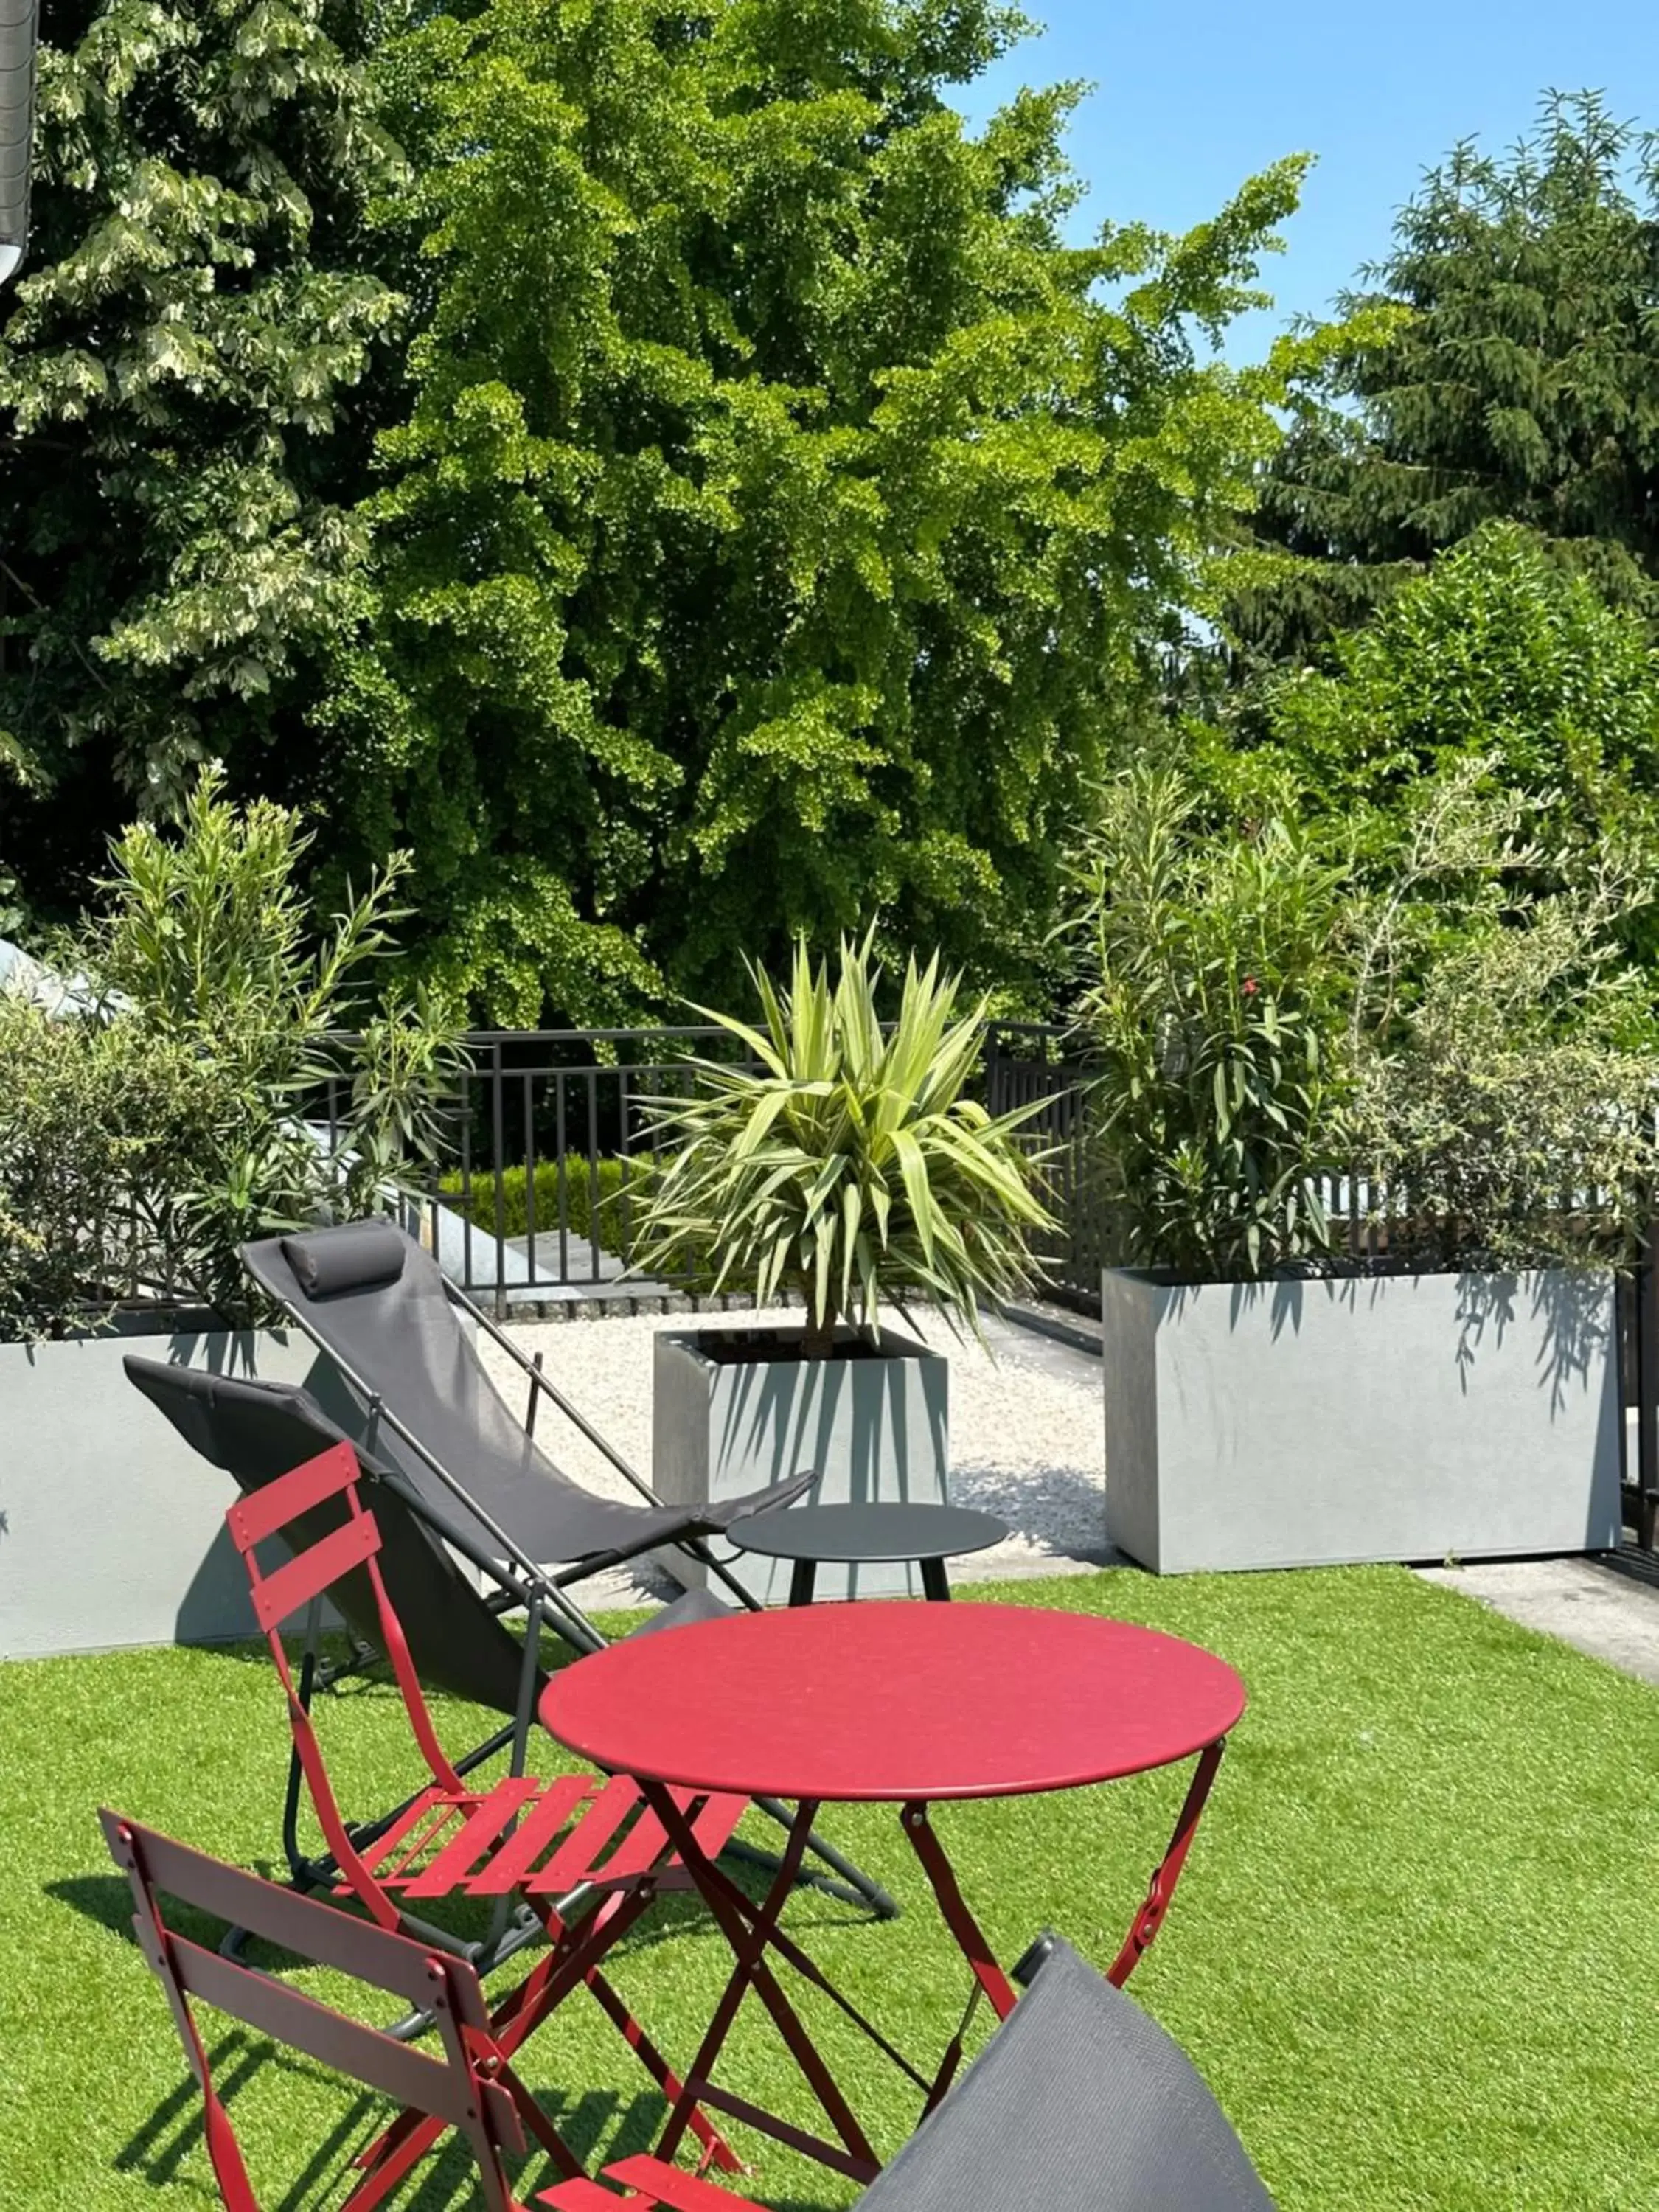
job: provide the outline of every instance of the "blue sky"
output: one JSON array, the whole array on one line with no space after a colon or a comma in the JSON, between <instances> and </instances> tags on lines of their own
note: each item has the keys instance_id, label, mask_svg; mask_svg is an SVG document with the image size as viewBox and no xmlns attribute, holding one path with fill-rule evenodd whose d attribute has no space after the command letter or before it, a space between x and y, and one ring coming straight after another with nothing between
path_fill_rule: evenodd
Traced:
<instances>
[{"instance_id":1,"label":"blue sky","mask_svg":"<svg viewBox=\"0 0 1659 2212\"><path fill-rule=\"evenodd\" d=\"M1269 261L1265 280L1285 311L1322 313L1359 264L1387 248L1392 210L1411 195L1421 173L1465 135L1496 151L1527 131L1544 88L1604 90L1615 113L1659 129L1659 15L1651 0L1399 0L1389 9L1284 0L1267 9L1237 0L1025 0L1025 11L1048 26L959 100L971 116L983 116L1018 85L1082 77L1094 83L1071 134L1070 153L1092 191L1075 225L1085 234L1107 216L1179 230L1212 214L1246 175L1291 151L1319 155L1283 257ZM1265 333L1240 331L1247 348Z\"/></svg>"}]
</instances>

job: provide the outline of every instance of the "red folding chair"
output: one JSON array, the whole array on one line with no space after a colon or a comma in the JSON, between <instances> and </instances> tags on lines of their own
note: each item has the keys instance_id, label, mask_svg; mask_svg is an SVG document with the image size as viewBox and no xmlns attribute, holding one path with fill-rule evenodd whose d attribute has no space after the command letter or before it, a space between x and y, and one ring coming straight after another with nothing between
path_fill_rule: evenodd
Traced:
<instances>
[{"instance_id":1,"label":"red folding chair","mask_svg":"<svg viewBox=\"0 0 1659 2212\"><path fill-rule=\"evenodd\" d=\"M489 2017L489 2033L507 2059L575 1987L585 1984L672 2105L680 2088L666 2062L600 1968L599 1960L639 1919L662 1890L692 1887L635 1783L623 1776L563 1775L546 1784L516 1771L480 1789L469 1788L443 1752L378 1565L379 1530L359 1492L359 1466L349 1445L339 1444L238 1501L226 1515L230 1534L247 1568L256 1620L265 1634L286 1696L294 1746L313 1808L340 1876L331 1894L341 1902L355 1899L379 1927L463 1958L478 1948L410 1909L453 1898L501 1902L516 1894L540 1923L550 1949ZM394 1678L429 1777L392 1822L360 1838L342 1814L308 1707L297 1689L281 1631L283 1623L351 1573L367 1576ZM445 2123L414 2103L362 2158L368 2176L349 2202L355 2212L380 2203L440 2137ZM687 1795L684 1808L711 1857L728 1842L747 1801ZM563 2173L579 2177L581 2164L533 2101L526 2100L520 2115ZM337 1498L345 1510L331 1534L295 1550L296 1518ZM727 2172L740 2170L739 2160L701 2112L694 2125L706 2156ZM289 1530L290 1557L266 1571L257 1547Z\"/></svg>"},{"instance_id":2,"label":"red folding chair","mask_svg":"<svg viewBox=\"0 0 1659 2212\"><path fill-rule=\"evenodd\" d=\"M502 2151L524 2152L522 2121L538 2110L493 2036L476 1973L465 1961L224 1864L106 1809L100 1815L110 1851L132 1887L137 1942L167 1993L190 2067L204 2095L206 2146L221 2198L228 2212L259 2212L228 2109L217 2094L191 2000L205 2004L426 2116L440 2130L453 2127L471 2145L489 2212L523 2212L501 2164ZM158 1899L161 1895L245 1927L313 1964L329 1966L433 2013L442 2046L442 2057L420 2051L182 1935L167 1924ZM361 2187L345 2201L360 2203Z\"/></svg>"}]
</instances>

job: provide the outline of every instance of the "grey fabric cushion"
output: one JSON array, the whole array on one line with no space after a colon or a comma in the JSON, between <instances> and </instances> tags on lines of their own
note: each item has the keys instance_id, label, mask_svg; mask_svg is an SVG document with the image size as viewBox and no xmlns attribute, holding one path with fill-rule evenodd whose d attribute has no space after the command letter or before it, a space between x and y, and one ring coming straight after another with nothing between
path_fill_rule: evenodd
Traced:
<instances>
[{"instance_id":1,"label":"grey fabric cushion","mask_svg":"<svg viewBox=\"0 0 1659 2212\"><path fill-rule=\"evenodd\" d=\"M1272 2212L1272 2200L1213 2097L1180 2047L1133 2002L1062 1942L967 2074L860 2200L859 2212L1010 2212L1026 2204L1047 2212Z\"/></svg>"},{"instance_id":2,"label":"grey fabric cushion","mask_svg":"<svg viewBox=\"0 0 1659 2212\"><path fill-rule=\"evenodd\" d=\"M281 1238L282 1251L306 1297L314 1298L384 1285L399 1279L409 1242L393 1224L386 1222L358 1221L301 1236Z\"/></svg>"}]
</instances>

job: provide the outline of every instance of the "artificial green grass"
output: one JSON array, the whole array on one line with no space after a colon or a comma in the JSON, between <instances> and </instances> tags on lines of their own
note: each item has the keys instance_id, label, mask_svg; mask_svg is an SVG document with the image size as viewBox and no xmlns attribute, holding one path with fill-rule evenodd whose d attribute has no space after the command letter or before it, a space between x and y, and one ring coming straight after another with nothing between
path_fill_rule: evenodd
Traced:
<instances>
[{"instance_id":1,"label":"artificial green grass","mask_svg":"<svg viewBox=\"0 0 1659 2212\"><path fill-rule=\"evenodd\" d=\"M1196 2057L1285 2211L1632 2212L1659 2203L1659 1694L1395 1569L1158 1581L1128 1571L1004 1589L1003 1601L1109 1612L1194 1638L1237 1665L1251 1691L1168 1923L1131 1987ZM104 1856L94 1811L106 1802L237 1861L270 1864L286 1734L264 1650L114 1655L1 1668L0 2204L8 2212L183 2212L216 2203L193 2094L162 1998L125 1932L125 1893ZM939 1809L935 1821L994 1943L1006 1958L1051 1924L1103 1963L1114 1954L1180 1800L1181 1778L1170 1774L1059 1797ZM940 2049L959 2015L966 1978L889 1809L839 1808L824 1825L903 1901L904 1917L884 1925L809 1892L795 1897L787 1924L917 2057ZM338 2203L374 2110L322 2072L206 2014L262 2205L283 2212ZM615 2033L580 1995L529 2045L524 2071L583 2152L615 2156L648 2144L661 2107ZM688 1900L667 1899L618 1956L616 1979L672 2057L690 2056L730 1961ZM401 1711L389 1692L343 1692L322 1714L347 1797L387 1798L404 1779ZM895 2148L915 2117L901 2080L818 2004L803 2004L882 2148ZM754 2202L799 2212L852 2203L851 2186L734 2126ZM751 1998L721 2076L811 2123L812 2106ZM411 2181L399 2203L434 2212L476 2202L469 2166L452 2148ZM440 1723L464 1739L472 1716L437 1701ZM526 2199L550 2177L532 2162L520 2184Z\"/></svg>"}]
</instances>

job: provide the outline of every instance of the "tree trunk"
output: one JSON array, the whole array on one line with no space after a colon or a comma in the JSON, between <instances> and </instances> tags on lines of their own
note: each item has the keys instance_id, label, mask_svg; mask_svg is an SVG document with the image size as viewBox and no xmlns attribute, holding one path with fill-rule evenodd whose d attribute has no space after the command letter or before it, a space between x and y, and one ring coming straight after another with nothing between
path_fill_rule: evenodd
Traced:
<instances>
[{"instance_id":1,"label":"tree trunk","mask_svg":"<svg viewBox=\"0 0 1659 2212\"><path fill-rule=\"evenodd\" d=\"M810 1360L826 1359L834 1355L836 1315L833 1308L822 1316L816 1314L809 1300L801 1350L803 1358Z\"/></svg>"}]
</instances>

